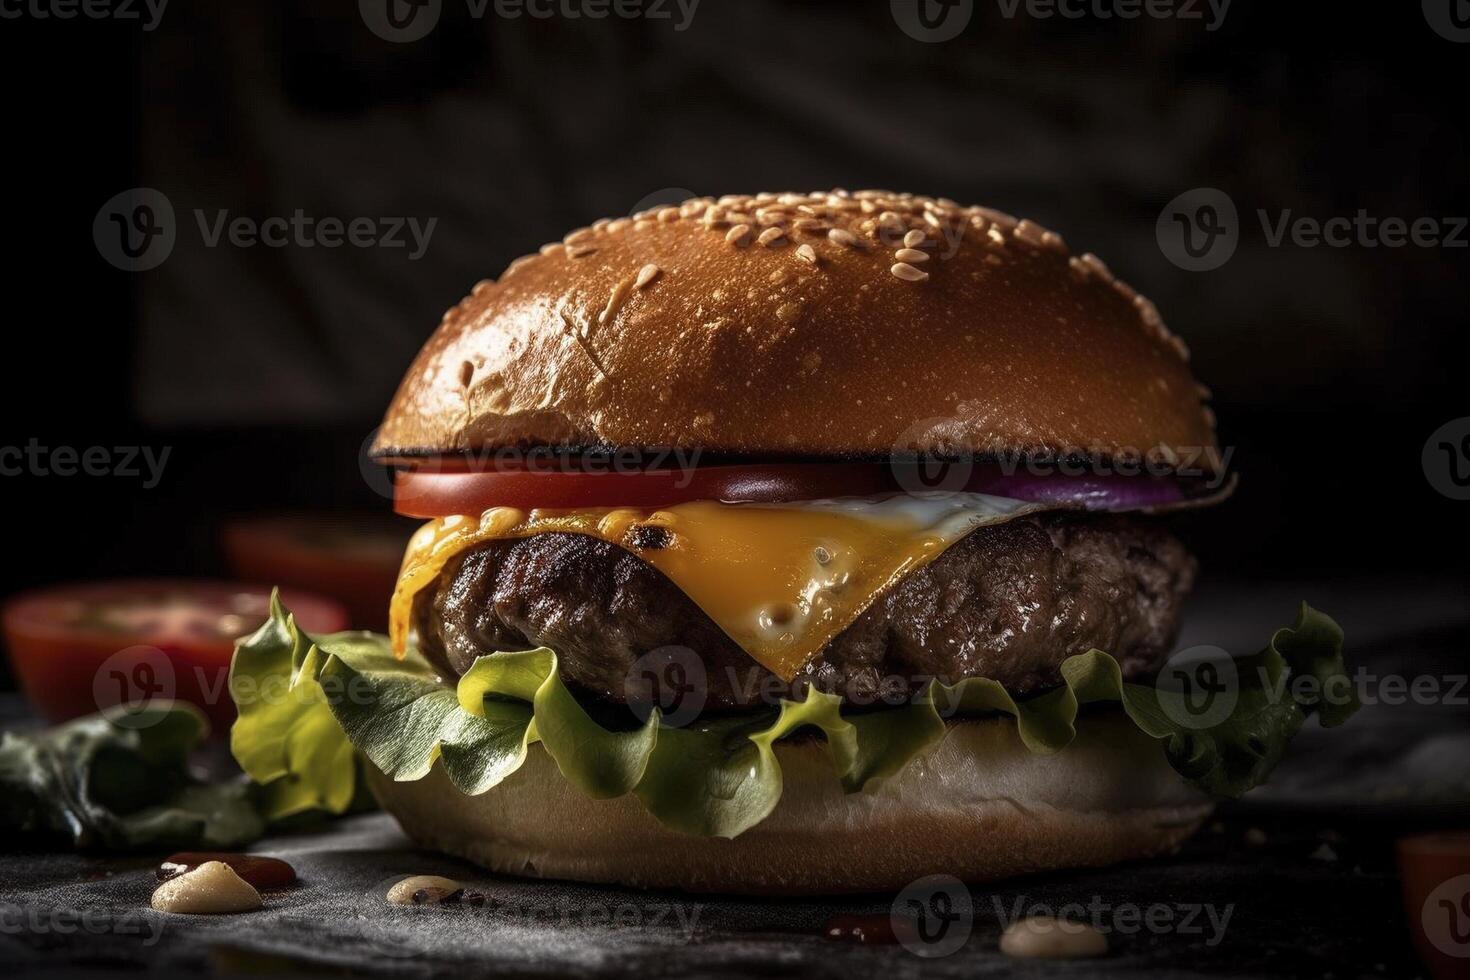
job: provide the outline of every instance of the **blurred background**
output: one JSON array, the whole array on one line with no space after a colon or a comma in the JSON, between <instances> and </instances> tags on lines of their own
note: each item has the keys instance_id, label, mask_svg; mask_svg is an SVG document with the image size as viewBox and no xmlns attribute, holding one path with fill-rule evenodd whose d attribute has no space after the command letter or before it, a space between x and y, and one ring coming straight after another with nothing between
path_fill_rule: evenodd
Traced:
<instances>
[{"instance_id":1,"label":"blurred background","mask_svg":"<svg viewBox=\"0 0 1470 980\"><path fill-rule=\"evenodd\" d=\"M1425 444L1441 425L1467 415L1469 259L1470 161L1463 95L1470 45L1426 3L1351 9L1340 4L1188 3L1176 17L1036 16L1053 8L1006 2L712 0L627 4L598 19L453 0L379 3L308 0L168 4L159 17L139 0L131 18L38 16L18 2L0 20L0 74L7 97L6 364L0 446L110 450L109 475L44 476L32 465L0 478L9 560L0 565L0 595L48 582L136 574L225 574L227 523L254 515L328 511L356 515L353 547L389 557L412 524L397 522L362 451L405 368L444 310L514 258L595 219L697 194L878 186L982 203L1040 221L1150 295L1192 349L1243 482L1236 498L1189 528L1207 580L1237 588L1281 582L1464 593L1469 504L1438 491L1424 464ZM1167 240L1171 202L1199 200L1201 187L1219 189L1238 212L1225 243L1197 272ZM1361 233L1339 247L1273 236L1283 221L1357 216L1433 221L1443 243L1390 246ZM369 219L372 245L232 244L230 221ZM167 249L136 257L105 243L110 201L143 187ZM139 447L131 477L118 447Z\"/></svg>"}]
</instances>

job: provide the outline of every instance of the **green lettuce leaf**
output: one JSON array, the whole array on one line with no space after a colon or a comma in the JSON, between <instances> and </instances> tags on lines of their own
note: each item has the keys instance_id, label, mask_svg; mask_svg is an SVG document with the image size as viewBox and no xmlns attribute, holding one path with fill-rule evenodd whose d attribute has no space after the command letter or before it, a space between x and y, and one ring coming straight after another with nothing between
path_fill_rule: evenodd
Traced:
<instances>
[{"instance_id":1,"label":"green lettuce leaf","mask_svg":"<svg viewBox=\"0 0 1470 980\"><path fill-rule=\"evenodd\" d=\"M231 849L252 842L264 832L264 824L252 798L250 785L238 779L210 784L192 778L187 769L188 754L208 735L208 723L199 710L187 704L158 701L137 709L121 709L80 719L44 731L0 734L0 828L11 836L46 841L61 839L80 849L120 851L173 848Z\"/></svg>"},{"instance_id":2,"label":"green lettuce leaf","mask_svg":"<svg viewBox=\"0 0 1470 980\"><path fill-rule=\"evenodd\" d=\"M996 681L974 677L953 685L931 683L907 705L846 714L838 697L810 689L805 699L679 728L663 725L656 710L641 727L611 732L592 718L560 680L555 652L546 649L481 656L453 687L416 651L395 660L386 638L355 632L312 639L274 599L271 621L238 645L230 680L240 713L231 737L235 757L250 776L265 785L271 818L314 809L341 813L358 787L354 751L394 781L418 780L439 764L457 789L472 796L490 790L522 765L532 744L539 742L571 784L592 799L634 794L654 816L669 827L695 835L734 837L763 820L779 802L783 779L774 744L802 733L819 739L844 790L855 793L896 773L940 738L949 717L1004 714L1014 718L1022 743L1038 754L1059 751L1077 737L1076 719L1083 705L1117 704L1139 729L1156 739L1175 770L1207 793L1235 797L1264 781L1310 713L1320 712L1323 724L1341 724L1356 708L1341 657L1342 633L1331 619L1303 604L1296 625L1278 631L1262 653L1235 661L1229 713L1205 727L1196 723L1176 690L1124 682L1117 660L1098 650L1064 660L1061 687L1018 702ZM1320 697L1334 685L1339 698Z\"/></svg>"}]
</instances>

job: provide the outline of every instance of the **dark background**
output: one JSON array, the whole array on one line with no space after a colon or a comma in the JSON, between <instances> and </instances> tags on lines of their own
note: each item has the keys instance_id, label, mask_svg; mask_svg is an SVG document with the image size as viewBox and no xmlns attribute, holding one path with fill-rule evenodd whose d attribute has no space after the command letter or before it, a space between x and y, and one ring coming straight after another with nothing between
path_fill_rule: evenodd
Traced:
<instances>
[{"instance_id":1,"label":"dark background","mask_svg":"<svg viewBox=\"0 0 1470 980\"><path fill-rule=\"evenodd\" d=\"M1420 465L1425 440L1441 423L1467 414L1467 249L1268 246L1255 215L1443 217L1470 214L1465 84L1470 48L1434 33L1416 2L1368 7L1235 0L1218 31L1197 20L1007 19L995 1L978 0L967 30L947 43L921 43L900 30L886 1L703 0L686 31L670 20L472 19L462 0L447 0L438 28L421 42L397 45L375 37L346 0L232 3L173 0L155 31L117 20L0 19L0 79L6 99L3 445L173 447L161 484L150 491L128 477L6 477L0 595L42 583L119 574L218 572L217 523L228 514L314 508L389 509L362 474L359 454L406 365L448 306L515 257L594 219L694 193L884 186L995 206L1055 228L1155 299L1215 394L1223 444L1235 447L1241 492L1190 529L1207 577L1221 579L1465 581L1466 507L1435 492ZM411 262L403 249L203 248L192 209L240 214L438 218L427 254ZM119 272L93 246L92 221L108 198L135 185L161 189L178 209L179 239L171 258L149 273ZM1242 213L1241 246L1222 269L1192 274L1170 263L1154 237L1159 211L1178 194L1203 185L1225 189Z\"/></svg>"}]
</instances>

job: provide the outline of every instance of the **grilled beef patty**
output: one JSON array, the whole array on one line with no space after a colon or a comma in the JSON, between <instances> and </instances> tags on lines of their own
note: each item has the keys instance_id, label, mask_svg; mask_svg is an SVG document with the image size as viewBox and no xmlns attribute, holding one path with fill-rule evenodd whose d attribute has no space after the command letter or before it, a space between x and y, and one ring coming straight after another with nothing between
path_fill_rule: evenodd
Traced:
<instances>
[{"instance_id":1,"label":"grilled beef patty","mask_svg":"<svg viewBox=\"0 0 1470 980\"><path fill-rule=\"evenodd\" d=\"M482 654L546 646L557 652L563 680L580 693L611 703L645 698L627 684L637 658L660 647L687 646L704 666L706 705L717 709L769 702L774 693L799 694L808 682L860 704L903 697L934 676L950 683L969 676L990 676L1018 695L1057 684L1062 660L1095 647L1115 655L1129 678L1152 672L1171 649L1181 604L1193 583L1196 565L1179 540L1159 524L1136 517L1058 512L1030 516L976 530L887 592L817 654L789 689L746 655L691 599L659 571L619 546L579 534L551 533L481 544L450 561L436 585L419 594L413 612L422 650L449 676L460 675Z\"/></svg>"}]
</instances>

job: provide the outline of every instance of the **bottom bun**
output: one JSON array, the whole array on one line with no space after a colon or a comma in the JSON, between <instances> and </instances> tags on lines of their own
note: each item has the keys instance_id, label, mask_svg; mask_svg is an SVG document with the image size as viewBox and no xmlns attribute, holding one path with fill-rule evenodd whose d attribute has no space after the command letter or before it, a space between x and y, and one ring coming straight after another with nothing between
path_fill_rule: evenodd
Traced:
<instances>
[{"instance_id":1,"label":"bottom bun","mask_svg":"<svg viewBox=\"0 0 1470 980\"><path fill-rule=\"evenodd\" d=\"M977 882L1054 869L1100 866L1172 851L1201 824L1213 805L1169 768L1160 744L1142 734L1116 711L1079 718L1079 736L1068 748L1047 756L1025 749L1010 718L950 723L943 739L888 780L861 793L845 794L818 739L776 743L784 778L784 795L767 819L734 839L692 837L662 826L632 794L610 800L590 800L568 784L541 745L533 745L523 766L493 790L471 798L455 790L438 766L422 781L395 783L368 766L373 792L411 838L425 847L464 857L493 870L522 875L704 892L806 894L896 890L925 875L942 873Z\"/></svg>"}]
</instances>

